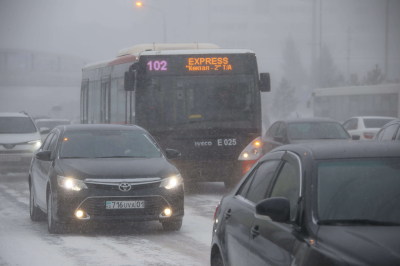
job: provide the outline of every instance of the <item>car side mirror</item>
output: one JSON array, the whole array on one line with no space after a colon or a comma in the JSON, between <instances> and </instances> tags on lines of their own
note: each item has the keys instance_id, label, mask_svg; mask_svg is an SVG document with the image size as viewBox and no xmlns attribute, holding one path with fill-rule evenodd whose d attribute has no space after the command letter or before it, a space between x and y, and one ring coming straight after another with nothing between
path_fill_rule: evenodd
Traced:
<instances>
[{"instance_id":1,"label":"car side mirror","mask_svg":"<svg viewBox=\"0 0 400 266\"><path fill-rule=\"evenodd\" d=\"M40 130L40 134L49 134L50 133L50 129L46 127L41 127Z\"/></svg>"},{"instance_id":2,"label":"car side mirror","mask_svg":"<svg viewBox=\"0 0 400 266\"><path fill-rule=\"evenodd\" d=\"M259 86L261 92L270 92L271 88L270 83L270 74L268 73L260 73Z\"/></svg>"},{"instance_id":3,"label":"car side mirror","mask_svg":"<svg viewBox=\"0 0 400 266\"><path fill-rule=\"evenodd\" d=\"M51 151L45 150L47 151L41 151L36 153L36 156L35 154L36 159L44 161L51 161Z\"/></svg>"},{"instance_id":4,"label":"car side mirror","mask_svg":"<svg viewBox=\"0 0 400 266\"><path fill-rule=\"evenodd\" d=\"M352 135L351 139L352 137L352 140L360 140L360 135Z\"/></svg>"},{"instance_id":5,"label":"car side mirror","mask_svg":"<svg viewBox=\"0 0 400 266\"><path fill-rule=\"evenodd\" d=\"M277 222L286 223L290 222L290 204L288 199L283 197L277 197L275 198L270 198L260 201L256 206L256 218L267 219L268 219L268 217L273 221Z\"/></svg>"},{"instance_id":6,"label":"car side mirror","mask_svg":"<svg viewBox=\"0 0 400 266\"><path fill-rule=\"evenodd\" d=\"M166 149L166 157L169 159L173 159L179 157L181 157L181 153L179 151L172 149Z\"/></svg>"},{"instance_id":7,"label":"car side mirror","mask_svg":"<svg viewBox=\"0 0 400 266\"><path fill-rule=\"evenodd\" d=\"M124 90L127 91L134 91L134 87L136 76L136 71L131 72L127 71L129 72L125 72L124 79Z\"/></svg>"}]
</instances>

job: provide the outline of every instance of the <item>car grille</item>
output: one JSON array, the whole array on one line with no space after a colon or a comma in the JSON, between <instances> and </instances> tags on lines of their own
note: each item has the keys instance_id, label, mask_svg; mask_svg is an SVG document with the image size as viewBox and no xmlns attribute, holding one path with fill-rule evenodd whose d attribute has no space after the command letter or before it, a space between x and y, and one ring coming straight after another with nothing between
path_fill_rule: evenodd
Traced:
<instances>
[{"instance_id":1,"label":"car grille","mask_svg":"<svg viewBox=\"0 0 400 266\"><path fill-rule=\"evenodd\" d=\"M88 188L91 189L104 190L108 190L119 191L119 186L114 185L100 184L89 183L85 183ZM138 184L137 185L131 184L131 191L134 190L138 190L152 188L159 187L161 183L162 182L154 182L156 183Z\"/></svg>"},{"instance_id":2,"label":"car grille","mask_svg":"<svg viewBox=\"0 0 400 266\"><path fill-rule=\"evenodd\" d=\"M87 214L90 216L126 216L133 215L131 216L152 215L160 215L166 207L170 207L166 200L159 196L151 196L149 197L114 197L88 198L80 205L79 209L83 210ZM140 201L144 200L145 204L145 208L139 209L106 209L106 201Z\"/></svg>"}]
</instances>

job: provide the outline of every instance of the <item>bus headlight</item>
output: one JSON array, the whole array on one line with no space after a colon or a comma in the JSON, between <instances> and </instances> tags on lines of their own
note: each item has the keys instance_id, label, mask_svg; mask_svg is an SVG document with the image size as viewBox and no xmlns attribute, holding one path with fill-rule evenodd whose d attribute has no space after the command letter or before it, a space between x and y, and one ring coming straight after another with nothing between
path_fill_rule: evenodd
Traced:
<instances>
[{"instance_id":1,"label":"bus headlight","mask_svg":"<svg viewBox=\"0 0 400 266\"><path fill-rule=\"evenodd\" d=\"M252 141L241 153L238 159L238 160L242 161L257 160L263 155L262 152L262 147L263 143L261 137L258 137Z\"/></svg>"},{"instance_id":2,"label":"bus headlight","mask_svg":"<svg viewBox=\"0 0 400 266\"><path fill-rule=\"evenodd\" d=\"M177 187L183 183L183 180L180 174L167 178L163 179L160 185L160 187L165 187L167 189L172 189Z\"/></svg>"},{"instance_id":3,"label":"bus headlight","mask_svg":"<svg viewBox=\"0 0 400 266\"><path fill-rule=\"evenodd\" d=\"M57 176L58 185L69 190L79 191L82 189L87 189L87 187L83 181L67 177Z\"/></svg>"}]
</instances>

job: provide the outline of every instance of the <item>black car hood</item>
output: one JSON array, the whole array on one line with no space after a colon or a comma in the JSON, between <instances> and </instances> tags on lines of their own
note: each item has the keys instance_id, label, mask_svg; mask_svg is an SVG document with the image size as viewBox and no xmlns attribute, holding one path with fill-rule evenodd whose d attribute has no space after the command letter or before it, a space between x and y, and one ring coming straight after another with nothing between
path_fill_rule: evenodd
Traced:
<instances>
[{"instance_id":1,"label":"black car hood","mask_svg":"<svg viewBox=\"0 0 400 266\"><path fill-rule=\"evenodd\" d=\"M87 178L104 179L127 178L136 178L157 177L164 178L178 173L176 169L167 159L162 157L158 158L120 158L72 159L61 159L57 161L58 165L61 169L64 176L83 180Z\"/></svg>"},{"instance_id":2,"label":"black car hood","mask_svg":"<svg viewBox=\"0 0 400 266\"><path fill-rule=\"evenodd\" d=\"M339 141L344 142L342 141L347 141L351 140L350 138L348 139L315 139L299 140L290 140L290 144L299 144L315 142L321 143L319 142L332 142L334 143Z\"/></svg>"},{"instance_id":3,"label":"black car hood","mask_svg":"<svg viewBox=\"0 0 400 266\"><path fill-rule=\"evenodd\" d=\"M340 258L344 260L351 265L400 265L400 226L362 226L320 226L317 239L317 244L326 249L332 252Z\"/></svg>"}]
</instances>

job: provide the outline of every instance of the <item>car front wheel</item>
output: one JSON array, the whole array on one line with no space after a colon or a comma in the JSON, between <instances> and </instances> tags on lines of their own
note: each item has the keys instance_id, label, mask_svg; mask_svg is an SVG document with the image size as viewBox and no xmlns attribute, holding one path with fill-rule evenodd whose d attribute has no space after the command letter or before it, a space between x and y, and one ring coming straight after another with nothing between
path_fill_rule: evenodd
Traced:
<instances>
[{"instance_id":1,"label":"car front wheel","mask_svg":"<svg viewBox=\"0 0 400 266\"><path fill-rule=\"evenodd\" d=\"M30 199L29 203L30 207L30 217L32 221L37 221L44 220L45 215L44 214L39 208L40 207L37 207L34 193L33 184L31 184L30 189Z\"/></svg>"},{"instance_id":2,"label":"car front wheel","mask_svg":"<svg viewBox=\"0 0 400 266\"><path fill-rule=\"evenodd\" d=\"M54 220L52 214L53 209L52 208L52 196L51 191L48 196L47 203L47 219L48 229L49 233L54 234L60 234L65 232L66 231L66 227L65 225Z\"/></svg>"}]
</instances>

